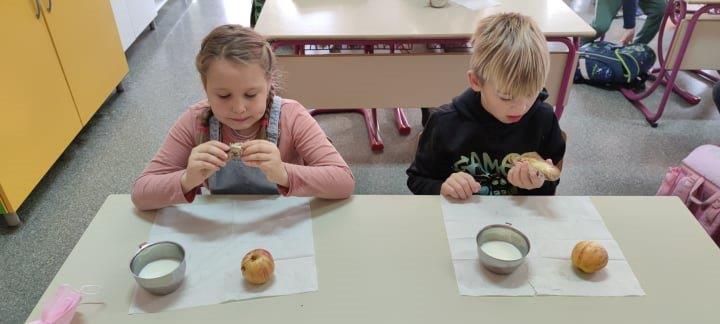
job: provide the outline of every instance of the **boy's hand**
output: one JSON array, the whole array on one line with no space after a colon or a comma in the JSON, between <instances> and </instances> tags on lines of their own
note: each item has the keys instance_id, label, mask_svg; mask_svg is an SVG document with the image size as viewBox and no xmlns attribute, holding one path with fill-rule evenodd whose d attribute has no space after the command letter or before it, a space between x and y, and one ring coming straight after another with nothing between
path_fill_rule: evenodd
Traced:
<instances>
[{"instance_id":1,"label":"boy's hand","mask_svg":"<svg viewBox=\"0 0 720 324\"><path fill-rule=\"evenodd\" d=\"M481 186L470 174L463 172L457 172L450 175L442 185L440 193L444 196L464 200L470 198L472 195L480 190Z\"/></svg>"},{"instance_id":2,"label":"boy's hand","mask_svg":"<svg viewBox=\"0 0 720 324\"><path fill-rule=\"evenodd\" d=\"M288 175L280 156L279 148L273 143L266 140L252 140L243 144L242 160L246 165L259 168L266 176L268 180L281 186L288 187L289 183Z\"/></svg>"},{"instance_id":3,"label":"boy's hand","mask_svg":"<svg viewBox=\"0 0 720 324\"><path fill-rule=\"evenodd\" d=\"M526 162L518 162L508 171L507 180L514 186L522 189L531 190L539 188L544 184L545 176ZM552 164L551 160L547 161Z\"/></svg>"},{"instance_id":4,"label":"boy's hand","mask_svg":"<svg viewBox=\"0 0 720 324\"><path fill-rule=\"evenodd\" d=\"M228 159L227 151L229 150L229 146L221 142L212 140L201 144L193 148L188 158L188 162L185 172L181 178L181 186L184 194L203 183L209 177L222 167L225 166Z\"/></svg>"}]
</instances>

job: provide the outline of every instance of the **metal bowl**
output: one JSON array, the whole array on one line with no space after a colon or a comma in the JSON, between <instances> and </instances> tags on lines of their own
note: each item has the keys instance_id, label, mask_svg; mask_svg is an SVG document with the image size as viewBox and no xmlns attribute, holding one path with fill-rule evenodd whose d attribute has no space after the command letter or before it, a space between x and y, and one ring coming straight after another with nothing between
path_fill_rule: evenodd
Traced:
<instances>
[{"instance_id":1,"label":"metal bowl","mask_svg":"<svg viewBox=\"0 0 720 324\"><path fill-rule=\"evenodd\" d=\"M480 263L490 271L499 274L507 274L511 273L519 267L524 261L530 250L530 242L526 235L511 226L502 224L496 224L487 226L480 230L476 238L477 247ZM502 259L488 254L480 247L485 243L492 241L500 241L509 243L519 250L521 257L513 260Z\"/></svg>"},{"instance_id":2,"label":"metal bowl","mask_svg":"<svg viewBox=\"0 0 720 324\"><path fill-rule=\"evenodd\" d=\"M186 270L185 251L178 243L167 241L163 241L141 246L130 261L130 270L134 278L139 285L150 293L157 295L166 295L176 290L181 284L184 279ZM144 267L153 262L163 259L168 259L180 262L175 268L162 275L150 277L141 277L140 274Z\"/></svg>"},{"instance_id":3,"label":"metal bowl","mask_svg":"<svg viewBox=\"0 0 720 324\"><path fill-rule=\"evenodd\" d=\"M449 5L449 0L428 0L430 7L437 8L443 8Z\"/></svg>"}]
</instances>

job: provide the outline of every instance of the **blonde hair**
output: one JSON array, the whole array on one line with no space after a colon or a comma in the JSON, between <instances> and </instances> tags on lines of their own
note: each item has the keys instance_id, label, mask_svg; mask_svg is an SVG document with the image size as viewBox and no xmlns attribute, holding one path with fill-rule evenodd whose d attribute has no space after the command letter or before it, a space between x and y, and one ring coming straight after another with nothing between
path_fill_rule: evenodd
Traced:
<instances>
[{"instance_id":1,"label":"blonde hair","mask_svg":"<svg viewBox=\"0 0 720 324\"><path fill-rule=\"evenodd\" d=\"M202 41L200 50L196 57L196 67L199 73L204 87L207 83L207 72L211 63L217 60L226 60L239 64L258 64L265 72L267 77L270 81L270 87L266 104L266 111L261 123L260 138L267 138L266 134L268 113L277 90L280 77L275 55L269 43L259 34L252 29L239 25L227 24L216 27ZM207 120L211 114L207 114ZM203 121L206 126L207 121Z\"/></svg>"},{"instance_id":2,"label":"blonde hair","mask_svg":"<svg viewBox=\"0 0 720 324\"><path fill-rule=\"evenodd\" d=\"M502 13L486 17L480 20L471 41L472 49L470 68L482 83L488 81L494 85L500 93L516 98L523 96L535 97L545 84L549 69L549 54L546 40L537 24L529 17L516 13Z\"/></svg>"}]
</instances>

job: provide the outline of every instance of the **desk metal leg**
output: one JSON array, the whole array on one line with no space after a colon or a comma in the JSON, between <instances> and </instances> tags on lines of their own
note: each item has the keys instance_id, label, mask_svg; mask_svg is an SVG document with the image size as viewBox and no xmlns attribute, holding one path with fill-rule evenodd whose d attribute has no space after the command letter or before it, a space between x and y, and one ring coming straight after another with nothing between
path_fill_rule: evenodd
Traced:
<instances>
[{"instance_id":1,"label":"desk metal leg","mask_svg":"<svg viewBox=\"0 0 720 324\"><path fill-rule=\"evenodd\" d=\"M692 105L696 105L700 103L701 99L701 98L697 96L692 94L688 91L676 84L672 87L673 92L674 92L683 99L687 102ZM663 86L667 87L667 79L668 75L666 74L665 73L665 77L661 78L660 81Z\"/></svg>"},{"instance_id":2,"label":"desk metal leg","mask_svg":"<svg viewBox=\"0 0 720 324\"><path fill-rule=\"evenodd\" d=\"M692 72L704 78L713 83L715 83L720 82L720 78L717 77L702 70L693 70ZM720 74L720 71L717 72Z\"/></svg>"},{"instance_id":3,"label":"desk metal leg","mask_svg":"<svg viewBox=\"0 0 720 324\"><path fill-rule=\"evenodd\" d=\"M384 148L384 144L380 136L379 131L379 125L377 117L377 109L363 109L363 115L367 126L368 135L370 139L371 143L371 149L376 152L381 152Z\"/></svg>"},{"instance_id":4,"label":"desk metal leg","mask_svg":"<svg viewBox=\"0 0 720 324\"><path fill-rule=\"evenodd\" d=\"M394 111L395 118L396 124L398 130L401 135L409 135L411 132L411 128L408 122L405 114L402 108L395 108Z\"/></svg>"},{"instance_id":5,"label":"desk metal leg","mask_svg":"<svg viewBox=\"0 0 720 324\"><path fill-rule=\"evenodd\" d=\"M20 225L21 223L19 216L15 213L10 213L6 214L3 214L4 217L6 222L9 226L15 227Z\"/></svg>"},{"instance_id":6,"label":"desk metal leg","mask_svg":"<svg viewBox=\"0 0 720 324\"><path fill-rule=\"evenodd\" d=\"M370 143L371 149L376 152L381 152L384 148L384 144L379 133L379 126L377 118L377 109L312 109L308 110L311 116L315 116L323 114L346 113L358 113L363 115Z\"/></svg>"},{"instance_id":7,"label":"desk metal leg","mask_svg":"<svg viewBox=\"0 0 720 324\"><path fill-rule=\"evenodd\" d=\"M560 119L564 111L565 105L565 100L569 91L570 81L574 74L573 66L575 65L577 50L579 46L579 38L577 37L572 38L562 37L553 37L546 39L551 42L559 42L565 44L568 49L568 55L566 59L561 85L558 94L557 102L555 106L555 113L558 119Z\"/></svg>"},{"instance_id":8,"label":"desk metal leg","mask_svg":"<svg viewBox=\"0 0 720 324\"><path fill-rule=\"evenodd\" d=\"M657 122L661 117L667 104L670 93L675 92L690 103L695 103L699 102L699 98L678 87L675 82L679 73L681 64L689 44L690 39L700 16L711 10L720 9L720 5L706 5L694 12L681 41L680 47L672 67L669 71L663 68L660 69L657 79L653 83L650 88L640 93L635 93L628 89L620 89L623 94L645 117L649 124L653 127L657 127ZM676 14L675 10L680 10L683 18L685 13L685 8L684 4L676 6L676 3L669 3L666 11L665 16L661 24L658 40L658 59L661 67L665 67L665 58L662 49L662 45L665 26L672 15ZM666 85L662 98L655 112L650 111L641 101L655 91L660 84ZM672 44L678 41L677 34L673 34Z\"/></svg>"}]
</instances>

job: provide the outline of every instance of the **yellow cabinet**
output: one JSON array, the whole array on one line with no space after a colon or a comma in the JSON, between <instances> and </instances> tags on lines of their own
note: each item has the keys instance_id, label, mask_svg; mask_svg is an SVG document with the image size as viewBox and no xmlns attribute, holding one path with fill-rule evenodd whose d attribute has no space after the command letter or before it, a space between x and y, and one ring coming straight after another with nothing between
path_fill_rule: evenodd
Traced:
<instances>
[{"instance_id":1,"label":"yellow cabinet","mask_svg":"<svg viewBox=\"0 0 720 324\"><path fill-rule=\"evenodd\" d=\"M36 9L33 1L0 1L0 32L3 48L0 52L0 83L0 118L2 122L0 129L0 141L2 148L2 158L0 158L0 184L6 196L4 200L10 205L5 208L12 210L20 205L80 130L81 124L51 39L42 16L36 18Z\"/></svg>"},{"instance_id":2,"label":"yellow cabinet","mask_svg":"<svg viewBox=\"0 0 720 324\"><path fill-rule=\"evenodd\" d=\"M128 73L128 68L113 15L109 0L39 0L43 5L45 19L56 49L83 125L87 123L93 115L122 79ZM48 10L48 3L52 3L52 7Z\"/></svg>"},{"instance_id":3,"label":"yellow cabinet","mask_svg":"<svg viewBox=\"0 0 720 324\"><path fill-rule=\"evenodd\" d=\"M52 9L48 0L0 1L0 93L0 199L6 212L11 213L15 212L89 119L127 72L127 64L121 47L108 1L67 0L54 2Z\"/></svg>"}]
</instances>

